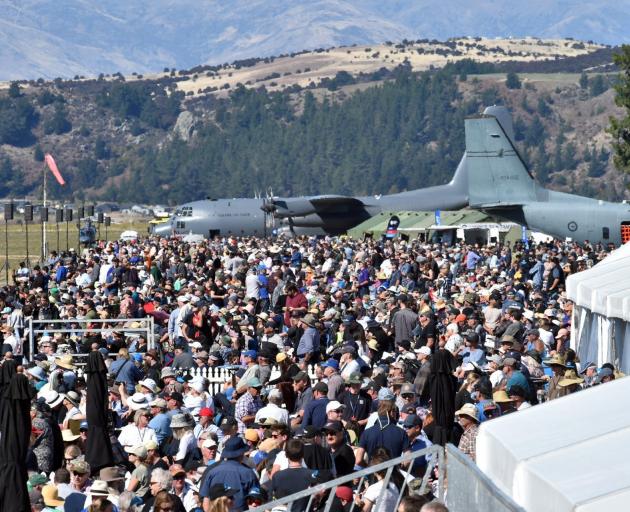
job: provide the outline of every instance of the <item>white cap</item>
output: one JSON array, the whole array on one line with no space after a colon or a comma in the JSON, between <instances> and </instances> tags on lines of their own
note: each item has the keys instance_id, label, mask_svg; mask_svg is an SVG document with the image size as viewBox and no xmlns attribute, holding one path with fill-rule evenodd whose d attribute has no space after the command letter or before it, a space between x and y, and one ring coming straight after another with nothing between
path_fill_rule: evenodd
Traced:
<instances>
[{"instance_id":1,"label":"white cap","mask_svg":"<svg viewBox=\"0 0 630 512\"><path fill-rule=\"evenodd\" d=\"M431 350L430 348L426 346L423 346L418 349L416 349L413 351L417 354L421 354L426 356L430 356L431 354Z\"/></svg>"},{"instance_id":2,"label":"white cap","mask_svg":"<svg viewBox=\"0 0 630 512\"><path fill-rule=\"evenodd\" d=\"M330 412L331 411L337 410L341 408L345 408L345 405L342 404L338 401L330 401L326 406L326 413Z\"/></svg>"}]
</instances>

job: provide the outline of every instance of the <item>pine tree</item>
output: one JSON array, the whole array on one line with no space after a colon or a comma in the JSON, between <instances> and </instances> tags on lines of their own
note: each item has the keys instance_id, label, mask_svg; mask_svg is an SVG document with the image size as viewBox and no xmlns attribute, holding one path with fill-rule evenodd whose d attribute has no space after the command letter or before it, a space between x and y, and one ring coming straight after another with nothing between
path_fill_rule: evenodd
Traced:
<instances>
[{"instance_id":1,"label":"pine tree","mask_svg":"<svg viewBox=\"0 0 630 512\"><path fill-rule=\"evenodd\" d=\"M630 172L630 45L622 45L620 53L615 54L613 57L614 62L620 70L619 79L614 86L616 94L615 99L615 104L624 109L625 113L624 117L620 118L610 117L610 125L607 130L611 135L613 139L612 145L614 152L613 162L617 169L626 173Z\"/></svg>"}]
</instances>

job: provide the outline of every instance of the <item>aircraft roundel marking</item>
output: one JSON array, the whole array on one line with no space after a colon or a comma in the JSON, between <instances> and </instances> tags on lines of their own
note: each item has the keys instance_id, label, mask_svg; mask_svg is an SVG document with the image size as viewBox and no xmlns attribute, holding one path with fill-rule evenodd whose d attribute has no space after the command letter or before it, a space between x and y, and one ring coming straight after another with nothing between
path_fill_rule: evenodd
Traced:
<instances>
[{"instance_id":1,"label":"aircraft roundel marking","mask_svg":"<svg viewBox=\"0 0 630 512\"><path fill-rule=\"evenodd\" d=\"M567 225L569 231L574 232L578 229L578 226L576 222L574 221L572 221L568 223L568 227Z\"/></svg>"}]
</instances>

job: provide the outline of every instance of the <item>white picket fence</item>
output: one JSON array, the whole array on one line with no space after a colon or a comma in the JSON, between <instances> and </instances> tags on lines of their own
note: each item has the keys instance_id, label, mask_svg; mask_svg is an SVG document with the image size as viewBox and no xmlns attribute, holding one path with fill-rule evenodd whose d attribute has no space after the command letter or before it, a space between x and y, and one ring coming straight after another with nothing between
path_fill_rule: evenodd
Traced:
<instances>
[{"instance_id":1,"label":"white picket fence","mask_svg":"<svg viewBox=\"0 0 630 512\"><path fill-rule=\"evenodd\" d=\"M208 390L212 395L223 390L224 383L232 381L232 377L236 370L231 370L223 367L211 368L213 367L201 368L198 367L187 370L174 368L174 371L182 375L188 375L191 377L204 377L208 382ZM280 368L273 365L270 380L277 378L280 374ZM309 367L308 374L312 382L318 378L317 377L312 367ZM79 367L76 371L77 376L83 376L83 367Z\"/></svg>"}]
</instances>

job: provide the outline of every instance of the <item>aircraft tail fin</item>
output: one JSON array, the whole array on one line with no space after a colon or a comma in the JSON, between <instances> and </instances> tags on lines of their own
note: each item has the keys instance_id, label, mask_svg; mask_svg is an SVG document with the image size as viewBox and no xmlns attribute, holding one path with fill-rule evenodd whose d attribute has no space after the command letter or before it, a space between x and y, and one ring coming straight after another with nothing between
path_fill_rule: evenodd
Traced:
<instances>
[{"instance_id":1,"label":"aircraft tail fin","mask_svg":"<svg viewBox=\"0 0 630 512\"><path fill-rule=\"evenodd\" d=\"M537 199L537 185L514 146L511 126L511 118L505 107L494 107L493 116L485 115L465 120L466 168L468 176L468 187L469 205L473 207L498 207L523 204Z\"/></svg>"}]
</instances>

